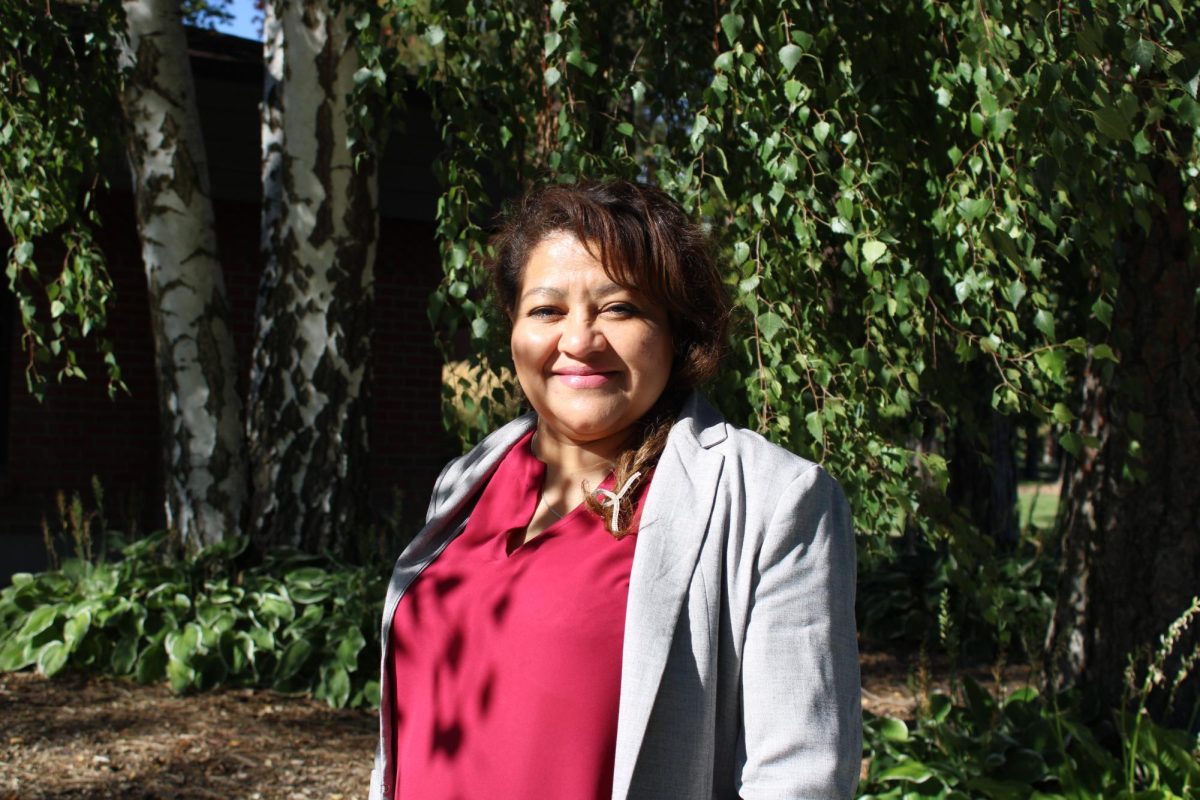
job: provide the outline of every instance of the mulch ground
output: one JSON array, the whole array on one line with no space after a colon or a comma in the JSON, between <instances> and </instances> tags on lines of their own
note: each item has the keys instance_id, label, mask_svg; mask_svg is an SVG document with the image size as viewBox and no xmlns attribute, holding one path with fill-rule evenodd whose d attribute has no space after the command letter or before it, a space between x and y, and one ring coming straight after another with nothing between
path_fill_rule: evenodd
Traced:
<instances>
[{"instance_id":1,"label":"mulch ground","mask_svg":"<svg viewBox=\"0 0 1200 800\"><path fill-rule=\"evenodd\" d=\"M368 712L331 709L322 703L265 691L227 690L186 697L174 696L165 685L143 687L130 682L101 678L70 677L48 680L30 673L0 674L0 798L28 800L79 800L165 798L184 800L248 798L252 800L347 800L366 796L377 731L376 715Z\"/></svg>"},{"instance_id":2,"label":"mulch ground","mask_svg":"<svg viewBox=\"0 0 1200 800\"><path fill-rule=\"evenodd\" d=\"M310 699L257 690L221 690L194 696L176 696L164 685L142 687L131 682L97 677L67 676L49 680L28 672L0 674L0 800L151 800L197 800L246 798L250 800L348 800L366 796L378 722L373 712L332 709ZM863 653L864 710L911 720L922 691L914 665L885 653ZM1018 667L1008 671L1004 692L1022 685L1029 671ZM945 689L945 681L926 680L926 690ZM987 685L987 670L976 670L971 674Z\"/></svg>"}]
</instances>

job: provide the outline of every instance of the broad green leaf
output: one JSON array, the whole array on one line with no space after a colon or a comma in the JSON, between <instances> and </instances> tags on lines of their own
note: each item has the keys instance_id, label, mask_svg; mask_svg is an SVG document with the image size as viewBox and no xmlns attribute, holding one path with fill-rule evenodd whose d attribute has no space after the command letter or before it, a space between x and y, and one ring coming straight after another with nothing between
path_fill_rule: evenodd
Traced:
<instances>
[{"instance_id":1,"label":"broad green leaf","mask_svg":"<svg viewBox=\"0 0 1200 800\"><path fill-rule=\"evenodd\" d=\"M762 336L768 341L772 340L785 326L784 320L773 312L767 312L757 317L759 329Z\"/></svg>"},{"instance_id":2,"label":"broad green leaf","mask_svg":"<svg viewBox=\"0 0 1200 800\"><path fill-rule=\"evenodd\" d=\"M1055 340L1055 323L1053 315L1045 309L1040 309L1035 313L1034 322L1035 327L1045 335L1047 339Z\"/></svg>"},{"instance_id":3,"label":"broad green leaf","mask_svg":"<svg viewBox=\"0 0 1200 800\"><path fill-rule=\"evenodd\" d=\"M906 759L895 765L885 770L877 777L880 782L903 781L917 783L922 783L930 779L934 774L930 768L920 761L913 759Z\"/></svg>"},{"instance_id":4,"label":"broad green leaf","mask_svg":"<svg viewBox=\"0 0 1200 800\"><path fill-rule=\"evenodd\" d=\"M720 24L728 43L732 47L738 38L744 25L744 19L741 15L734 13L727 13L721 17Z\"/></svg>"},{"instance_id":5,"label":"broad green leaf","mask_svg":"<svg viewBox=\"0 0 1200 800\"><path fill-rule=\"evenodd\" d=\"M880 731L882 735L886 740L894 742L904 742L909 740L909 733L908 728L904 721L894 718L888 717L881 720Z\"/></svg>"},{"instance_id":6,"label":"broad green leaf","mask_svg":"<svg viewBox=\"0 0 1200 800\"><path fill-rule=\"evenodd\" d=\"M734 257L734 262L736 266L741 266L748 258L750 254L750 248L747 242L738 241L734 245L733 251Z\"/></svg>"},{"instance_id":7,"label":"broad green leaf","mask_svg":"<svg viewBox=\"0 0 1200 800\"><path fill-rule=\"evenodd\" d=\"M135 666L137 655L137 638L133 636L124 636L119 639L114 647L110 662L111 668L116 675L125 675L130 673Z\"/></svg>"},{"instance_id":8,"label":"broad green leaf","mask_svg":"<svg viewBox=\"0 0 1200 800\"><path fill-rule=\"evenodd\" d=\"M41 674L51 677L61 672L68 662L69 650L62 641L54 640L44 645L38 653L37 658L37 669Z\"/></svg>"},{"instance_id":9,"label":"broad green leaf","mask_svg":"<svg viewBox=\"0 0 1200 800\"><path fill-rule=\"evenodd\" d=\"M887 247L885 243L877 240L869 240L862 245L862 254L868 263L873 263L879 260L887 251Z\"/></svg>"},{"instance_id":10,"label":"broad green leaf","mask_svg":"<svg viewBox=\"0 0 1200 800\"><path fill-rule=\"evenodd\" d=\"M789 103L795 103L797 98L800 94L804 87L802 83L794 79L789 79L784 86L784 93Z\"/></svg>"},{"instance_id":11,"label":"broad green leaf","mask_svg":"<svg viewBox=\"0 0 1200 800\"><path fill-rule=\"evenodd\" d=\"M789 43L780 49L778 54L786 73L791 73L798 63L804 52L798 46Z\"/></svg>"},{"instance_id":12,"label":"broad green leaf","mask_svg":"<svg viewBox=\"0 0 1200 800\"><path fill-rule=\"evenodd\" d=\"M1132 135L1131 123L1117 107L1110 106L1092 112L1098 130L1110 138L1117 140L1129 140Z\"/></svg>"},{"instance_id":13,"label":"broad green leaf","mask_svg":"<svg viewBox=\"0 0 1200 800\"><path fill-rule=\"evenodd\" d=\"M288 680L297 674L305 665L313 653L313 645L305 639L297 639L289 644L282 654L275 672L275 680L277 684Z\"/></svg>"}]
</instances>

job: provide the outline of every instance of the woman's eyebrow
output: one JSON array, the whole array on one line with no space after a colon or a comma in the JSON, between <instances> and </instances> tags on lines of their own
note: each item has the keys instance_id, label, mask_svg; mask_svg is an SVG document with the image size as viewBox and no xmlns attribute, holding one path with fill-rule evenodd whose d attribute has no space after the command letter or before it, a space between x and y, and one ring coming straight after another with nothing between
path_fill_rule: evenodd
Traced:
<instances>
[{"instance_id":1,"label":"woman's eyebrow","mask_svg":"<svg viewBox=\"0 0 1200 800\"><path fill-rule=\"evenodd\" d=\"M560 300L567 298L567 293L561 289L551 286L538 286L526 290L521 296L522 300L534 295L545 296ZM594 296L598 298L603 298L626 290L626 288L616 283L609 283L595 290Z\"/></svg>"}]
</instances>

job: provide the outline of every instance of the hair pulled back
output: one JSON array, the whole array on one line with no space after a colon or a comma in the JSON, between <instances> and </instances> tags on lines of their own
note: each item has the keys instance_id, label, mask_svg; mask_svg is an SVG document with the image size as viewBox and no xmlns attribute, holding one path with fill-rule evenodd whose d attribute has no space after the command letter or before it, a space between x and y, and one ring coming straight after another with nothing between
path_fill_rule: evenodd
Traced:
<instances>
[{"instance_id":1,"label":"hair pulled back","mask_svg":"<svg viewBox=\"0 0 1200 800\"><path fill-rule=\"evenodd\" d=\"M686 393L714 376L724 350L731 304L705 234L667 194L654 186L623 180L562 185L558 183L535 188L507 210L502 226L492 239L493 258L489 265L496 297L510 320L516 311L524 269L533 249L550 235L570 233L595 256L612 282L641 293L666 311L674 346L671 374L663 395L637 424L632 442L616 461L615 484L621 488L632 474L641 472L644 481L658 461ZM624 495L616 527L593 493L586 492L588 507L600 516L606 527L618 538L629 532L633 511L632 490Z\"/></svg>"}]
</instances>

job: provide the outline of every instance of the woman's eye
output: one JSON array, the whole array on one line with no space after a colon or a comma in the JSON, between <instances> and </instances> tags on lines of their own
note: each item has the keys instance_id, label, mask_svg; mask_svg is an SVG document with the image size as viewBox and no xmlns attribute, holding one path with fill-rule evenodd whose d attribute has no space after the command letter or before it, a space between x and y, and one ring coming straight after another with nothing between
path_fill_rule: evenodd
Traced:
<instances>
[{"instance_id":1,"label":"woman's eye","mask_svg":"<svg viewBox=\"0 0 1200 800\"><path fill-rule=\"evenodd\" d=\"M615 303L605 307L604 312L619 316L634 316L640 313L638 308L632 304L628 303Z\"/></svg>"},{"instance_id":2,"label":"woman's eye","mask_svg":"<svg viewBox=\"0 0 1200 800\"><path fill-rule=\"evenodd\" d=\"M559 315L561 312L557 309L553 307L542 306L531 309L528 313L529 317L542 318L546 318Z\"/></svg>"}]
</instances>

